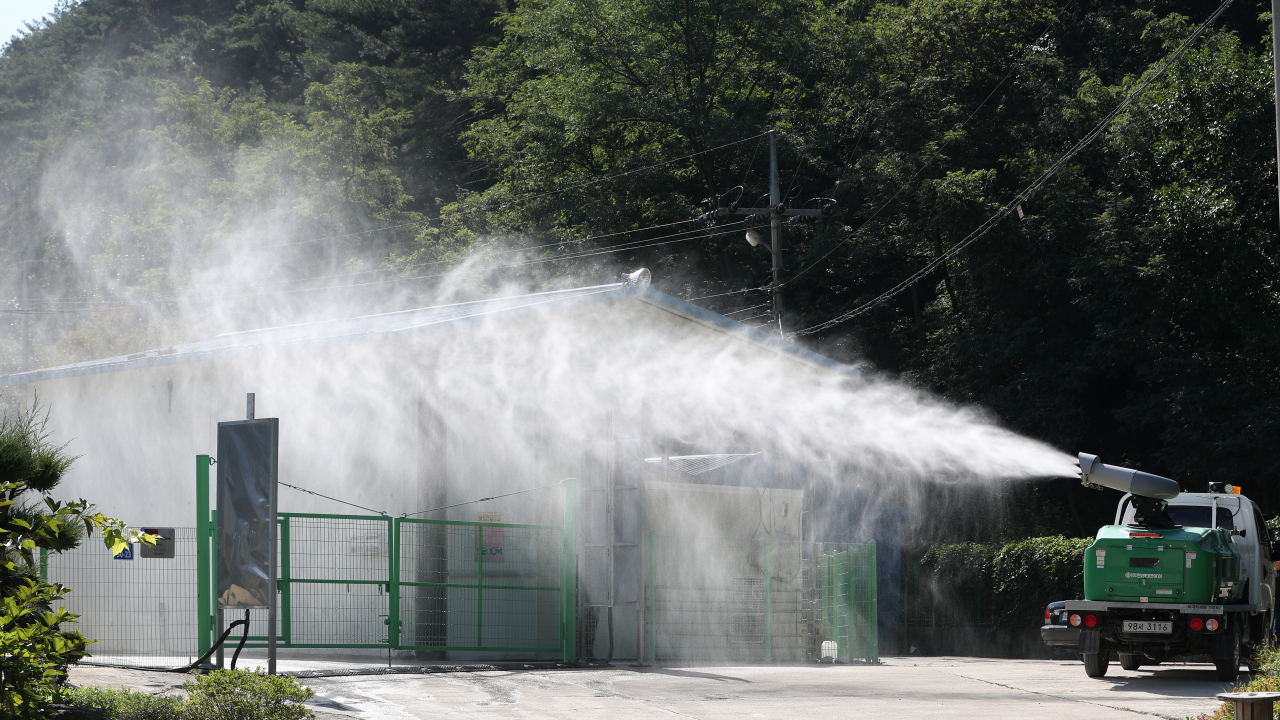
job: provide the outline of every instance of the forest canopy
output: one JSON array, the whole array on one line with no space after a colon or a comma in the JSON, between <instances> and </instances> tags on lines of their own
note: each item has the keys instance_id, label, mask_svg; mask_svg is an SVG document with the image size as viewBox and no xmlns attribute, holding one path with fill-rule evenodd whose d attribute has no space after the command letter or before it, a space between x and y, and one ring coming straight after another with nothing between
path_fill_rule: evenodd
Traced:
<instances>
[{"instance_id":1,"label":"forest canopy","mask_svg":"<svg viewBox=\"0 0 1280 720\"><path fill-rule=\"evenodd\" d=\"M649 267L657 288L756 326L767 323L770 253L743 240L742 227L695 221L719 195L754 203L768 192L767 131L776 130L783 197L795 207L835 200L831 217L785 229L787 330L809 329L880 296L972 232L1075 144L1219 5L1185 0L921 0L880 3L826 0L387 0L71 0L6 44L0 57L0 276L8 325L0 340L2 371L22 369L25 319L33 367L119 354L237 329L405 307L439 295L441 283L468 278L456 296L612 282L620 271ZM872 311L796 339L816 350L993 412L1008 426L1071 452L1085 450L1157 473L1200 480L1231 477L1271 512L1280 511L1280 297L1273 285L1280 256L1269 5L1238 0L1090 145L981 240ZM1107 502L1062 482L1040 484L1024 501L1038 508L1013 534L1089 533Z\"/></svg>"}]
</instances>

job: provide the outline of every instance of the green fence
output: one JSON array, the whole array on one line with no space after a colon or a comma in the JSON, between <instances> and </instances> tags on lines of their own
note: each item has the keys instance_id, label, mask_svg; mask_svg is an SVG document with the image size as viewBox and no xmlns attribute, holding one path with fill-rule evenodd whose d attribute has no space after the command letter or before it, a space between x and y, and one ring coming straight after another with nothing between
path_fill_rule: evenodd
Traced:
<instances>
[{"instance_id":1,"label":"green fence","mask_svg":"<svg viewBox=\"0 0 1280 720\"><path fill-rule=\"evenodd\" d=\"M490 523L311 513L279 513L276 642L279 648L376 649L406 651L494 652L576 659L577 583L576 482L565 480L565 516L563 526ZM824 643L835 642L837 657L877 662L876 544L835 544L771 538L739 539L660 537L650 532L645 549L644 602L635 618L643 623L645 658L648 662L772 663L818 661ZM197 528L176 528L176 558L116 559L91 546L48 557L48 578L75 588L66 601L87 636L99 639L91 663L175 668L207 652L223 628L217 627L214 591L214 514L209 507L209 459L201 455L197 462ZM266 646L264 613L256 611L248 648ZM227 613L226 624L239 618L239 613Z\"/></svg>"},{"instance_id":2,"label":"green fence","mask_svg":"<svg viewBox=\"0 0 1280 720\"><path fill-rule=\"evenodd\" d=\"M197 590L194 580L197 563L195 528L179 527L175 529L174 558L143 558L137 545L116 558L106 550L97 536L89 538L73 551L47 554L41 570L47 579L72 589L61 602L70 612L80 615L77 623L66 628L78 630L95 641L87 647L91 655L82 664L128 665L146 667L175 667L189 663L199 656L196 622Z\"/></svg>"},{"instance_id":3,"label":"green fence","mask_svg":"<svg viewBox=\"0 0 1280 720\"><path fill-rule=\"evenodd\" d=\"M375 648L432 651L490 651L523 654L558 654L568 661L575 660L573 616L576 557L573 512L568 512L565 527L554 526L395 518L378 515L279 513L276 644L280 648ZM216 627L213 585L215 513L205 506L197 508L198 651L208 651L221 629ZM208 496L208 461L197 462L198 498ZM576 483L566 480L566 508L576 508ZM245 647L266 647L267 635L251 635ZM229 612L224 624L236 620Z\"/></svg>"},{"instance_id":4,"label":"green fence","mask_svg":"<svg viewBox=\"0 0 1280 720\"><path fill-rule=\"evenodd\" d=\"M866 546L820 555L817 559L817 569L822 600L823 625L836 645L836 658L861 658L873 663L878 657L878 615L875 552L875 543Z\"/></svg>"},{"instance_id":5,"label":"green fence","mask_svg":"<svg viewBox=\"0 0 1280 720\"><path fill-rule=\"evenodd\" d=\"M773 539L769 536L752 539L723 539L655 536L649 535L646 605L647 661L760 663L817 661L824 641L836 641L842 651L840 657L878 663L875 544L835 544Z\"/></svg>"}]
</instances>

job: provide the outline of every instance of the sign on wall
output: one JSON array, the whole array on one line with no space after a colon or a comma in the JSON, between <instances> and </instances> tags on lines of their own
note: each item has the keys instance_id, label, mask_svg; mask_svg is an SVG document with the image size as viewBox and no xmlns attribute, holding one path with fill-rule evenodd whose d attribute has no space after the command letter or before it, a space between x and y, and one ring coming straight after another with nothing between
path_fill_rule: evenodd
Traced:
<instances>
[{"instance_id":1,"label":"sign on wall","mask_svg":"<svg viewBox=\"0 0 1280 720\"><path fill-rule=\"evenodd\" d=\"M151 545L144 543L140 544L139 553L142 558L150 558L171 559L175 558L174 528L142 528L142 532L155 536L155 544Z\"/></svg>"},{"instance_id":2,"label":"sign on wall","mask_svg":"<svg viewBox=\"0 0 1280 720\"><path fill-rule=\"evenodd\" d=\"M480 553L482 561L487 563L498 562L504 562L504 537L502 528L488 527L481 527L481 544ZM478 522L485 523L502 523L501 512L478 512Z\"/></svg>"}]
</instances>

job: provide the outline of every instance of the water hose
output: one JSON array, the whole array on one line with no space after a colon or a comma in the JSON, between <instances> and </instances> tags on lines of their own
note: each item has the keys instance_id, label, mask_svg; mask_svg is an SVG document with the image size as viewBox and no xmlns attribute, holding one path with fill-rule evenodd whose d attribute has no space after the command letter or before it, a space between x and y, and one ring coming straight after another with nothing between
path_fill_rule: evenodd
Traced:
<instances>
[{"instance_id":1,"label":"water hose","mask_svg":"<svg viewBox=\"0 0 1280 720\"><path fill-rule=\"evenodd\" d=\"M232 622L218 639L205 654L193 662L186 666L161 671L164 672L185 673L190 671L196 669L210 658L223 644L234 628L240 625L245 625L244 635L241 640L240 645L242 647L247 636L248 628L248 613L246 610L246 619ZM237 656L239 652L239 647L236 652ZM234 668L234 657L232 667Z\"/></svg>"},{"instance_id":2,"label":"water hose","mask_svg":"<svg viewBox=\"0 0 1280 720\"><path fill-rule=\"evenodd\" d=\"M242 636L232 657L230 665L230 669L234 671L235 669L238 657L246 642L249 632L249 610L245 609L245 617L243 621L244 625Z\"/></svg>"}]
</instances>

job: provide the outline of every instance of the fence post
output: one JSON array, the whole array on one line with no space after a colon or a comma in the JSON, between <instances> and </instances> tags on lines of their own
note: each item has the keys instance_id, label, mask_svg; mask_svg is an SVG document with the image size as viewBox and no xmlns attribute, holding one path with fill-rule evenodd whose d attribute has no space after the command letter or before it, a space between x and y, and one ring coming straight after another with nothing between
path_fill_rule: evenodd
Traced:
<instances>
[{"instance_id":1,"label":"fence post","mask_svg":"<svg viewBox=\"0 0 1280 720\"><path fill-rule=\"evenodd\" d=\"M834 617L834 633L837 646L836 658L849 658L853 656L853 645L854 601L852 581L852 574L855 550L847 549L833 555L831 560L833 609Z\"/></svg>"},{"instance_id":2,"label":"fence post","mask_svg":"<svg viewBox=\"0 0 1280 720\"><path fill-rule=\"evenodd\" d=\"M483 565L484 561L483 552L483 526L476 524L476 558L477 566L476 607L476 648L483 648L482 636L483 628Z\"/></svg>"},{"instance_id":3,"label":"fence post","mask_svg":"<svg viewBox=\"0 0 1280 720\"><path fill-rule=\"evenodd\" d=\"M765 654L764 663L772 663L772 642L773 638L772 627L772 546L771 535L766 534L764 538L765 542L765 633L764 644Z\"/></svg>"},{"instance_id":4,"label":"fence post","mask_svg":"<svg viewBox=\"0 0 1280 720\"><path fill-rule=\"evenodd\" d=\"M284 515L279 518L280 536L280 554L279 558L280 578L279 584L280 600L280 634L286 645L291 643L291 598L290 527L288 515Z\"/></svg>"},{"instance_id":5,"label":"fence post","mask_svg":"<svg viewBox=\"0 0 1280 720\"><path fill-rule=\"evenodd\" d=\"M564 663L576 663L576 615L577 531L576 515L577 507L577 479L565 479L562 542L561 565L561 641Z\"/></svg>"},{"instance_id":6,"label":"fence post","mask_svg":"<svg viewBox=\"0 0 1280 720\"><path fill-rule=\"evenodd\" d=\"M819 616L822 621L821 625L825 625L827 632L832 633L834 638L834 624L832 620L830 578L830 557L824 554L818 556L817 562L819 581L820 611ZM819 659L821 659L821 646L819 646Z\"/></svg>"},{"instance_id":7,"label":"fence post","mask_svg":"<svg viewBox=\"0 0 1280 720\"><path fill-rule=\"evenodd\" d=\"M868 662L878 664L878 598L877 575L877 554L876 543L874 539L869 542L870 550L870 596L869 600L870 606L870 614L869 653Z\"/></svg>"},{"instance_id":8,"label":"fence post","mask_svg":"<svg viewBox=\"0 0 1280 720\"><path fill-rule=\"evenodd\" d=\"M657 627L656 606L656 567L657 563L656 554L656 536L655 531L651 529L648 536L649 550L648 584L647 603L647 621L646 626L648 631L647 654L647 663L653 665L656 661L656 631Z\"/></svg>"},{"instance_id":9,"label":"fence post","mask_svg":"<svg viewBox=\"0 0 1280 720\"><path fill-rule=\"evenodd\" d=\"M399 518L389 518L388 522L389 528L389 547L388 618L388 643L390 648L397 649L400 643L400 614L399 610L400 590L399 573L400 559L400 537L401 527Z\"/></svg>"},{"instance_id":10,"label":"fence post","mask_svg":"<svg viewBox=\"0 0 1280 720\"><path fill-rule=\"evenodd\" d=\"M209 478L210 459L208 455L196 455L196 484L197 592L197 656L202 656L211 648L213 631L211 576L212 572L210 553L212 526L210 521Z\"/></svg>"}]
</instances>

